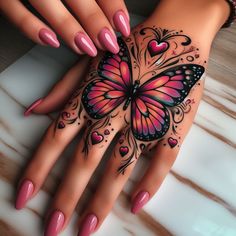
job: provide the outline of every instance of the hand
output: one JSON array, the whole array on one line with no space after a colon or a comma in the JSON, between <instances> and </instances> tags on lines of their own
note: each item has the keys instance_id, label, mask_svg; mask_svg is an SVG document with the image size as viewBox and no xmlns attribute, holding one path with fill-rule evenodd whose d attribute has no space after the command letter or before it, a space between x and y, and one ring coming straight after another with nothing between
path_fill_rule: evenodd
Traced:
<instances>
[{"instance_id":1,"label":"hand","mask_svg":"<svg viewBox=\"0 0 236 236\"><path fill-rule=\"evenodd\" d=\"M113 1L111 5L109 0L96 0L84 1L66 0L64 5L61 1L52 0L52 1L43 0L39 1L35 0L30 0L29 2L62 38L75 52L82 54L86 53L91 56L97 56L97 51L96 47L103 50L108 50L114 53L118 53L119 49L113 28L126 36L130 35L129 15L123 0L119 0ZM39 44L45 45L49 45L56 48L60 46L59 42L56 35L48 25L46 24L31 12L22 4L20 0L9 0L11 1L0 0L0 11L33 41Z\"/></svg>"},{"instance_id":2,"label":"hand","mask_svg":"<svg viewBox=\"0 0 236 236\"><path fill-rule=\"evenodd\" d=\"M111 209L116 199L130 175L141 153L153 151L149 167L142 178L133 191L131 198L132 205L131 211L136 214L142 207L157 191L176 159L180 147L193 121L201 96L204 82L201 78L205 68L211 42L209 35L202 34L199 36L191 31L191 26L182 30L166 29L167 20L163 20L165 27L158 27L150 20L134 29L130 37L119 39L120 51L115 55L108 52L100 55L91 61L89 72L86 77L83 69L89 63L86 58L79 62L52 91L49 96L30 107L26 114L30 111L43 112L52 108L57 96L62 100L58 92L63 88L68 91L73 91L72 87L78 85L71 98L56 120L51 124L35 154L20 181L16 205L17 209L23 208L27 201L37 194L52 167L62 152L75 136L79 132L83 130L83 137L79 142L73 159L55 197L48 213L46 235L56 235L66 227L75 208L91 176L101 160L103 155L112 141L117 140L99 185L88 206L79 221L80 229L79 235L88 235L98 229ZM211 12L210 9L204 8L207 18ZM78 73L82 75L78 84ZM184 31L191 32L192 38ZM200 14L196 12L196 18Z\"/></svg>"}]
</instances>

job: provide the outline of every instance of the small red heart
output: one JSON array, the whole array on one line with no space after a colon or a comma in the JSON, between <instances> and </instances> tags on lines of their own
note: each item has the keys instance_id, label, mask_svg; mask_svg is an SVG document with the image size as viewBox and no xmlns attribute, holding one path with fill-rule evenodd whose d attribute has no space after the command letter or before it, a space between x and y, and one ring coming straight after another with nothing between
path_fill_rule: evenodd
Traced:
<instances>
[{"instance_id":1,"label":"small red heart","mask_svg":"<svg viewBox=\"0 0 236 236\"><path fill-rule=\"evenodd\" d=\"M65 125L63 121L60 121L57 126L60 130L61 129L65 128Z\"/></svg>"},{"instance_id":2,"label":"small red heart","mask_svg":"<svg viewBox=\"0 0 236 236\"><path fill-rule=\"evenodd\" d=\"M120 140L119 138L119 142L121 145L124 141L125 140L121 138Z\"/></svg>"},{"instance_id":3,"label":"small red heart","mask_svg":"<svg viewBox=\"0 0 236 236\"><path fill-rule=\"evenodd\" d=\"M104 132L105 135L109 135L110 133L110 132L107 128Z\"/></svg>"},{"instance_id":4,"label":"small red heart","mask_svg":"<svg viewBox=\"0 0 236 236\"><path fill-rule=\"evenodd\" d=\"M126 146L121 146L119 149L120 154L123 158L129 151L129 148Z\"/></svg>"},{"instance_id":5,"label":"small red heart","mask_svg":"<svg viewBox=\"0 0 236 236\"><path fill-rule=\"evenodd\" d=\"M148 50L150 54L152 57L162 53L166 51L169 47L169 46L168 42L162 42L158 43L157 40L154 39L152 40L148 43Z\"/></svg>"},{"instance_id":6,"label":"small red heart","mask_svg":"<svg viewBox=\"0 0 236 236\"><path fill-rule=\"evenodd\" d=\"M103 141L104 138L103 135L99 134L97 131L93 131L95 132L92 132L91 137L92 144L97 144Z\"/></svg>"},{"instance_id":7,"label":"small red heart","mask_svg":"<svg viewBox=\"0 0 236 236\"><path fill-rule=\"evenodd\" d=\"M178 144L178 140L171 137L169 137L168 140L168 144L169 144L171 148L173 148Z\"/></svg>"}]
</instances>

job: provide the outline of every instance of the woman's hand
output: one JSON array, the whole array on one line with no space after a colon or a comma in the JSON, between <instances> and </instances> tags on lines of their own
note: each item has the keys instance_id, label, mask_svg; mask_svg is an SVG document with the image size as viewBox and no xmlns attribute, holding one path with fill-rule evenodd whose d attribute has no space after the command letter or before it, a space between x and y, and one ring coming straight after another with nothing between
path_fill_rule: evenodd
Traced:
<instances>
[{"instance_id":1,"label":"woman's hand","mask_svg":"<svg viewBox=\"0 0 236 236\"><path fill-rule=\"evenodd\" d=\"M151 151L152 157L148 168L142 178L133 191L131 198L132 205L131 211L136 214L142 207L156 192L162 183L176 159L180 147L193 121L201 96L203 88L203 81L201 77L204 72L211 43L217 30L226 21L228 6L223 0L218 2L224 6L216 6L213 0L210 5L204 0L195 1L183 0L162 1L154 16L134 29L130 37L119 39L120 52L115 55L108 52L100 55L91 61L89 71L86 75L87 58L85 58L67 73L65 77L44 100L39 100L27 110L26 115L32 111L40 113L48 111L63 101L63 97L74 91L73 95L58 117L48 129L42 142L35 153L19 184L16 208L21 209L29 199L37 194L51 169L65 148L79 132L83 133L83 138L79 141L73 158L48 212L46 235L56 235L66 227L75 208L89 180L111 142L116 143L108 161L99 185L90 202L79 221L80 229L79 235L88 235L98 229L109 212L142 153ZM168 17L167 12L171 12L173 19ZM212 21L210 16L214 16L216 20ZM155 22L159 22L160 26L155 26ZM80 83L77 82L80 74Z\"/></svg>"},{"instance_id":2,"label":"woman's hand","mask_svg":"<svg viewBox=\"0 0 236 236\"><path fill-rule=\"evenodd\" d=\"M141 25L133 31L131 36L125 39L119 39L120 50L118 54L105 53L99 56L91 62L89 73L80 79L83 80L59 116L48 129L44 138L22 178L16 204L17 209L22 208L28 199L36 195L54 164L64 149L79 132L83 130L84 136L79 142L73 159L51 206L45 235L55 235L65 228L91 176L101 160L103 155L113 140L118 135L116 143L97 190L82 217L83 221L80 230L80 235L87 235L97 229L110 211L116 199L130 175L141 153L153 151L153 155L150 165L143 178L134 191L132 197L132 212L135 213L155 194L174 162L182 142L192 123L200 99L203 86L203 82L200 78L204 72L205 60L201 54L201 49L196 47L190 38L184 32L167 30L149 25ZM69 72L66 79L61 82L56 89L65 88L66 84L76 83L78 73L83 74L81 63L88 64L86 58Z\"/></svg>"},{"instance_id":3,"label":"woman's hand","mask_svg":"<svg viewBox=\"0 0 236 236\"><path fill-rule=\"evenodd\" d=\"M0 11L5 15L23 32L36 43L44 45L49 45L56 48L60 46L60 44L54 31L76 52L82 54L86 53L91 56L97 56L97 51L96 47L103 50L108 50L113 53L117 53L119 49L114 31L113 29L121 32L124 36L128 36L130 34L129 15L123 0L112 1L112 5L109 0L93 0L85 1L67 0L63 1L51 0L52 1L43 0L39 1L35 0L29 0L30 3L48 23L48 25L46 24L31 12L22 4L20 0L0 0Z\"/></svg>"}]
</instances>

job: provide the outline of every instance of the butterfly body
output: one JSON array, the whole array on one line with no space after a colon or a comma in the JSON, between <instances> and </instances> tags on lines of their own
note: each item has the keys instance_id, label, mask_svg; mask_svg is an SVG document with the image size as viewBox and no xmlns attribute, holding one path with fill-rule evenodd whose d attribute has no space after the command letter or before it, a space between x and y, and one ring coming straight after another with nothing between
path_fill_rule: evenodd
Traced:
<instances>
[{"instance_id":1,"label":"butterfly body","mask_svg":"<svg viewBox=\"0 0 236 236\"><path fill-rule=\"evenodd\" d=\"M139 80L136 80L133 85L129 88L127 90L127 98L125 103L123 107L123 110L126 110L128 107L130 103L130 102L134 101L134 100L137 95L138 89L140 82Z\"/></svg>"},{"instance_id":2,"label":"butterfly body","mask_svg":"<svg viewBox=\"0 0 236 236\"><path fill-rule=\"evenodd\" d=\"M144 141L151 141L156 140L164 136L168 130L170 125L170 117L168 107L172 107L180 104L186 97L194 85L201 77L204 72L204 67L194 64L188 64L178 65L161 72L143 83L138 79L133 82L131 62L128 49L122 39L119 39L122 55L116 54L106 53L99 64L97 71L97 77L88 84L85 88L82 95L82 102L85 109L91 118L98 119L105 117L123 104L124 112L130 105L131 113L130 122L131 120L131 129L133 134L136 139Z\"/></svg>"}]
</instances>

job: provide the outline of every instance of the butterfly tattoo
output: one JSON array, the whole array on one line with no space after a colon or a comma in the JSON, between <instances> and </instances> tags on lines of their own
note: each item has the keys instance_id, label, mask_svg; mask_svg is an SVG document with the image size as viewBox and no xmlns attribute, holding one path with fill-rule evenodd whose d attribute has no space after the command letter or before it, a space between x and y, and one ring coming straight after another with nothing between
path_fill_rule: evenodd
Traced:
<instances>
[{"instance_id":1,"label":"butterfly tattoo","mask_svg":"<svg viewBox=\"0 0 236 236\"><path fill-rule=\"evenodd\" d=\"M122 105L124 110L131 109L131 128L133 135L137 140L144 141L151 141L156 140L164 136L168 131L170 124L170 111L167 109L176 106L183 102L196 82L200 79L205 70L203 66L195 64L182 64L169 68L154 76L142 84L140 79L133 80L130 55L127 47L121 38L119 38L120 50L121 53L115 55L108 52L105 54L98 66L97 75L84 89L82 95L82 100L83 106L90 117L94 119L102 119L111 113L118 107Z\"/></svg>"}]
</instances>

